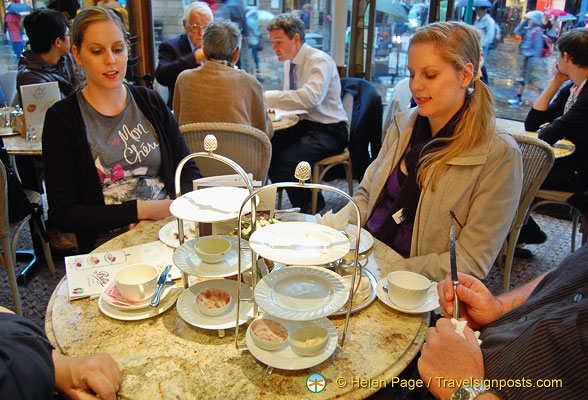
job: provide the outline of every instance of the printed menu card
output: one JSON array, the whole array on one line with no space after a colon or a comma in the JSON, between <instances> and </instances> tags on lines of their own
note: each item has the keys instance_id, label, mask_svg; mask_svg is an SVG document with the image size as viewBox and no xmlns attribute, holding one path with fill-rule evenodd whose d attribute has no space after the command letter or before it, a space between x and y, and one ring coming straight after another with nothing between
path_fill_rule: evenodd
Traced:
<instances>
[{"instance_id":1,"label":"printed menu card","mask_svg":"<svg viewBox=\"0 0 588 400\"><path fill-rule=\"evenodd\" d=\"M161 267L172 264L173 249L158 241L107 252L65 257L69 301L89 296L100 295L103 289L121 267L133 264L142 263ZM174 266L171 270L171 279L176 279L180 277L180 271Z\"/></svg>"},{"instance_id":2,"label":"printed menu card","mask_svg":"<svg viewBox=\"0 0 588 400\"><path fill-rule=\"evenodd\" d=\"M22 101L27 128L36 128L41 129L43 125L46 111L56 102L60 100L60 94L57 81L37 84L25 85L20 86Z\"/></svg>"}]
</instances>

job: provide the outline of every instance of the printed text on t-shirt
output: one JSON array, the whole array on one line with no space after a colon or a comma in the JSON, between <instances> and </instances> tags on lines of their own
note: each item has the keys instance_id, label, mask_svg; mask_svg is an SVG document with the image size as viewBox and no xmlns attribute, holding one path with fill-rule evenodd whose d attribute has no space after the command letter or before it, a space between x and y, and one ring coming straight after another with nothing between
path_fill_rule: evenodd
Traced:
<instances>
[{"instance_id":1,"label":"printed text on t-shirt","mask_svg":"<svg viewBox=\"0 0 588 400\"><path fill-rule=\"evenodd\" d=\"M126 124L123 124L122 130L119 130L118 134L125 144L124 155L125 160L131 165L141 161L151 153L151 151L159 147L159 143L145 143L141 141L142 135L149 132L145 129L141 123L131 130L130 131ZM137 143L128 143L129 139Z\"/></svg>"}]
</instances>

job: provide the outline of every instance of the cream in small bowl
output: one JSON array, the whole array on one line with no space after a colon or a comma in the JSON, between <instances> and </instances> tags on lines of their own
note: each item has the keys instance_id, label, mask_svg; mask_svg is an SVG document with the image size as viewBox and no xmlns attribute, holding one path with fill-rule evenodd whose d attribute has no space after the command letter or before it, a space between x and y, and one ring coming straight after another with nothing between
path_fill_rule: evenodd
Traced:
<instances>
[{"instance_id":1,"label":"cream in small bowl","mask_svg":"<svg viewBox=\"0 0 588 400\"><path fill-rule=\"evenodd\" d=\"M290 345L294 353L303 356L313 356L319 354L326 347L328 340L328 332L325 328L315 325L301 327L293 333L290 338Z\"/></svg>"},{"instance_id":2,"label":"cream in small bowl","mask_svg":"<svg viewBox=\"0 0 588 400\"><path fill-rule=\"evenodd\" d=\"M231 242L225 238L219 237L206 237L199 240L195 246L195 250L197 254L204 262L209 263L216 263L220 262L225 259L228 255L231 248Z\"/></svg>"},{"instance_id":3,"label":"cream in small bowl","mask_svg":"<svg viewBox=\"0 0 588 400\"><path fill-rule=\"evenodd\" d=\"M253 321L250 326L251 334L254 343L259 347L266 350L272 351L280 349L288 340L288 331L285 326L278 322L270 319L263 318Z\"/></svg>"},{"instance_id":4,"label":"cream in small bowl","mask_svg":"<svg viewBox=\"0 0 588 400\"><path fill-rule=\"evenodd\" d=\"M226 312L231 302L231 297L230 293L222 289L216 288L209 288L199 292L196 297L196 304L200 312L205 315L212 316L216 316Z\"/></svg>"}]
</instances>

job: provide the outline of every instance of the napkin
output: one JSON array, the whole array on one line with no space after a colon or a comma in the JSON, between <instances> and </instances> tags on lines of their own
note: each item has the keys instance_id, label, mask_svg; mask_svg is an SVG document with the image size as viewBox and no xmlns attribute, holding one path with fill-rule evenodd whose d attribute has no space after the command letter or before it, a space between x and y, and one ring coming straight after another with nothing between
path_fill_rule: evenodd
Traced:
<instances>
[{"instance_id":1,"label":"napkin","mask_svg":"<svg viewBox=\"0 0 588 400\"><path fill-rule=\"evenodd\" d=\"M317 214L315 215L316 221L319 224L325 225L337 230L342 230L347 227L351 211L352 211L352 205L350 201L345 207L335 214L330 210L323 215Z\"/></svg>"},{"instance_id":2,"label":"napkin","mask_svg":"<svg viewBox=\"0 0 588 400\"><path fill-rule=\"evenodd\" d=\"M108 303L109 303L121 306L133 306L140 305L144 302L136 302L128 300L123 298L114 279L112 279L104 290L103 295Z\"/></svg>"},{"instance_id":3,"label":"napkin","mask_svg":"<svg viewBox=\"0 0 588 400\"><path fill-rule=\"evenodd\" d=\"M458 320L452 317L451 321L454 327L456 333L465 339L464 331L466 324L467 326L467 321L465 320ZM479 345L481 345L483 341L479 339L480 332L478 331L474 331L474 333Z\"/></svg>"}]
</instances>

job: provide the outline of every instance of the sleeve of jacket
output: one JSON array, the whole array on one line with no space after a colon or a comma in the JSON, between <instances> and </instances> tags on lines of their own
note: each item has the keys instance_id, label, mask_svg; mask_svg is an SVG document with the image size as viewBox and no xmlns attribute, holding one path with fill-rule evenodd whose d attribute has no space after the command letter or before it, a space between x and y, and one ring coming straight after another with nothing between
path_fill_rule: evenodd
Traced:
<instances>
[{"instance_id":1,"label":"sleeve of jacket","mask_svg":"<svg viewBox=\"0 0 588 400\"><path fill-rule=\"evenodd\" d=\"M72 107L67 107L65 102L70 103L69 98L57 103L46 112L42 138L43 146L43 167L51 220L62 232L87 232L92 233L103 232L130 224L137 221L137 213L136 200L116 205L105 205L98 181L95 196L88 193L88 180L98 179L97 176L84 176L85 168L84 149L77 148L75 136L84 131L83 126L76 126L75 122L79 113L79 109L75 111Z\"/></svg>"},{"instance_id":2,"label":"sleeve of jacket","mask_svg":"<svg viewBox=\"0 0 588 400\"><path fill-rule=\"evenodd\" d=\"M527 19L525 17L517 26L514 30L514 33L517 35L524 36L524 28L527 23Z\"/></svg>"},{"instance_id":3,"label":"sleeve of jacket","mask_svg":"<svg viewBox=\"0 0 588 400\"><path fill-rule=\"evenodd\" d=\"M52 353L53 348L45 336L43 331L31 322L20 316L2 312L0 316L0 363L0 391L3 399L30 399L53 398L53 393L55 386L55 374Z\"/></svg>"},{"instance_id":4,"label":"sleeve of jacket","mask_svg":"<svg viewBox=\"0 0 588 400\"><path fill-rule=\"evenodd\" d=\"M491 151L484 167L475 185L474 191L469 201L469 208L466 220L462 220L463 228L458 228L456 246L457 262L459 271L482 278L486 277L496 258L509 231L518 208L522 185L522 159L520 151L512 138L508 140L502 135L495 139L498 144L495 149ZM445 252L420 255L405 260L411 270L418 272L434 280L441 281L450 270L449 251L449 241L447 241L447 248ZM447 236L450 231L447 227Z\"/></svg>"},{"instance_id":5,"label":"sleeve of jacket","mask_svg":"<svg viewBox=\"0 0 588 400\"><path fill-rule=\"evenodd\" d=\"M531 109L525 122L525 129L536 131L540 125L546 122L551 122L547 127L540 129L539 138L553 145L557 141L565 137L573 142L579 136L585 136L588 123L588 90L583 90L576 101L568 111L567 113L563 113L567 99L569 95L569 90L561 90L547 110L543 112ZM526 122L530 120L531 124Z\"/></svg>"},{"instance_id":6,"label":"sleeve of jacket","mask_svg":"<svg viewBox=\"0 0 588 400\"><path fill-rule=\"evenodd\" d=\"M183 70L195 68L197 67L196 60L192 52L179 56L170 43L164 42L160 44L158 52L158 65L155 74L157 81L165 86L169 86L173 85L178 76Z\"/></svg>"}]
</instances>

